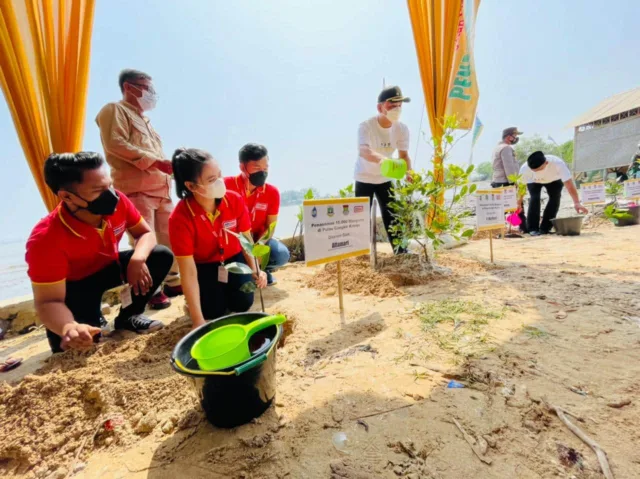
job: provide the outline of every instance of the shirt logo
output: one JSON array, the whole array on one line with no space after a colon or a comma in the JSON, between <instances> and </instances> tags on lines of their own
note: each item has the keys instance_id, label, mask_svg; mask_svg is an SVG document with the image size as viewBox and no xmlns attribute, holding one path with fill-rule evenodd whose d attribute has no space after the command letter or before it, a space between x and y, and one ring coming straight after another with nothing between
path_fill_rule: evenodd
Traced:
<instances>
[{"instance_id":1,"label":"shirt logo","mask_svg":"<svg viewBox=\"0 0 640 479\"><path fill-rule=\"evenodd\" d=\"M126 224L124 221L123 223L113 228L113 232L115 236L119 236L119 235L123 234L126 228Z\"/></svg>"},{"instance_id":2,"label":"shirt logo","mask_svg":"<svg viewBox=\"0 0 640 479\"><path fill-rule=\"evenodd\" d=\"M229 220L231 221L226 221L223 223L223 227L224 229L228 229L236 227L237 223L237 220Z\"/></svg>"},{"instance_id":3,"label":"shirt logo","mask_svg":"<svg viewBox=\"0 0 640 479\"><path fill-rule=\"evenodd\" d=\"M256 210L265 211L267 210L267 206L269 206L265 203L256 203L255 208Z\"/></svg>"}]
</instances>

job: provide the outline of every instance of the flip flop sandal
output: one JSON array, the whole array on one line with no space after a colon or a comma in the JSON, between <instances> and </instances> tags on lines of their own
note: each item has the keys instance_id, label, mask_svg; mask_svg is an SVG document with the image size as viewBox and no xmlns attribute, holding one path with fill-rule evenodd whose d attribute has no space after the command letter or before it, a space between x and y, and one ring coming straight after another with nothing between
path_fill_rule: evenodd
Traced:
<instances>
[{"instance_id":1,"label":"flip flop sandal","mask_svg":"<svg viewBox=\"0 0 640 479\"><path fill-rule=\"evenodd\" d=\"M7 372L18 367L22 362L24 358L9 358L2 364L0 364L0 372Z\"/></svg>"}]
</instances>

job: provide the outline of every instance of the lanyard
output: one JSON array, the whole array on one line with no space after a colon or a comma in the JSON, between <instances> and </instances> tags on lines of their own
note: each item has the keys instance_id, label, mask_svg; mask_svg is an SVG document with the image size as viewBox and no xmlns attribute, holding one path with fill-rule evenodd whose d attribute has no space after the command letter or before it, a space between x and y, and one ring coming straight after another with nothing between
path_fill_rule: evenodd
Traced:
<instances>
[{"instance_id":1,"label":"lanyard","mask_svg":"<svg viewBox=\"0 0 640 479\"><path fill-rule=\"evenodd\" d=\"M119 256L118 242L111 224L110 220L103 220L103 224L104 228L102 234L98 233L101 237L104 246L107 239L111 243L112 251L113 258L118 265L119 275L120 273L121 284L125 284L125 278L122 269L122 267ZM108 256L108 254L102 252L99 254L104 254Z\"/></svg>"},{"instance_id":2,"label":"lanyard","mask_svg":"<svg viewBox=\"0 0 640 479\"><path fill-rule=\"evenodd\" d=\"M220 217L221 215L218 209L218 214L215 218L209 213L202 216L203 220L207 223L210 230L212 234L218 241L218 250L220 257L220 263L224 266L224 247L222 242L222 238L224 235L224 241L225 245L229 245L228 236L227 232L223 230L222 224L222 220ZM221 225L218 232L216 231L215 222L219 217Z\"/></svg>"}]
</instances>

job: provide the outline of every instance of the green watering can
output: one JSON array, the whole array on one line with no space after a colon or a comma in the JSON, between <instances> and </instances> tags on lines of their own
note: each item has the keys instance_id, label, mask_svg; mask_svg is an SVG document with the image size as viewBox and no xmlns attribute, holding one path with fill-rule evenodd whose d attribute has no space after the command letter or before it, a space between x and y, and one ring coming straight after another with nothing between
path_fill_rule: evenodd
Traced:
<instances>
[{"instance_id":1,"label":"green watering can","mask_svg":"<svg viewBox=\"0 0 640 479\"><path fill-rule=\"evenodd\" d=\"M208 371L221 370L248 360L251 356L248 341L256 333L270 326L282 324L286 321L286 317L282 315L273 315L256 320L246 325L235 324L223 326L213 330L203 336L195 342L191 349L191 355L197 362L201 370Z\"/></svg>"},{"instance_id":2,"label":"green watering can","mask_svg":"<svg viewBox=\"0 0 640 479\"><path fill-rule=\"evenodd\" d=\"M395 179L399 180L405 177L407 170L407 164L405 160L392 158L387 158L380 163L381 174L388 178Z\"/></svg>"}]
</instances>

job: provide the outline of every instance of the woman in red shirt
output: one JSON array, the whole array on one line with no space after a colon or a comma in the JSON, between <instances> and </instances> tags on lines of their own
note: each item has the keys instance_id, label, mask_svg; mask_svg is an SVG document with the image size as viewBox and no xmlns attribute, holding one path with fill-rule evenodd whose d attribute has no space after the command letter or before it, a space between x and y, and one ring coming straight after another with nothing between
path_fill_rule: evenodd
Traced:
<instances>
[{"instance_id":1,"label":"woman in red shirt","mask_svg":"<svg viewBox=\"0 0 640 479\"><path fill-rule=\"evenodd\" d=\"M239 194L226 190L220 167L213 157L203 150L181 148L174 153L172 163L177 194L180 199L169 219L169 230L172 249L178 262L184 293L194 327L204 324L205 319L214 319L227 313L247 311L253 303L254 294L240 291L241 286L253 279L260 288L266 287L267 280L265 272L258 272L252 257L244 253L238 239L232 233L241 234L251 238L251 224L246 206ZM223 266L233 262L248 264L253 271L253 275L229 273Z\"/></svg>"}]
</instances>

